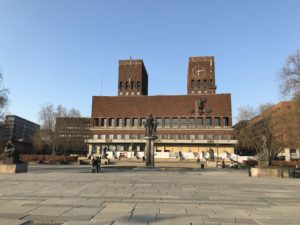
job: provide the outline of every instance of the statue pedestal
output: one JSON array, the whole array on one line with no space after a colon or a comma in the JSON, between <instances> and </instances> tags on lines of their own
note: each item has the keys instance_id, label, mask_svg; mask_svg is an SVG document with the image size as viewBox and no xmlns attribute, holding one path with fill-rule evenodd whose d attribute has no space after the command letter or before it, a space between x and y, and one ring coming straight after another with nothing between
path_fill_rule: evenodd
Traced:
<instances>
[{"instance_id":1,"label":"statue pedestal","mask_svg":"<svg viewBox=\"0 0 300 225\"><path fill-rule=\"evenodd\" d=\"M147 137L147 136L143 138L146 140L146 150L145 154L146 162L146 166L150 166L154 167L154 140L158 139L157 138L157 136L153 136Z\"/></svg>"},{"instance_id":2,"label":"statue pedestal","mask_svg":"<svg viewBox=\"0 0 300 225\"><path fill-rule=\"evenodd\" d=\"M27 172L28 170L28 164L0 164L0 173L16 173Z\"/></svg>"}]
</instances>

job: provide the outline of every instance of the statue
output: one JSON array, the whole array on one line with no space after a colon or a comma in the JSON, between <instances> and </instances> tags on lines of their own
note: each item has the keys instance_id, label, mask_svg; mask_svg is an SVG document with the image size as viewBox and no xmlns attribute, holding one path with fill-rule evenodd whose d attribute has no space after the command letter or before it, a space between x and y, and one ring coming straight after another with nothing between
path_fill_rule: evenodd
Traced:
<instances>
[{"instance_id":1,"label":"statue","mask_svg":"<svg viewBox=\"0 0 300 225\"><path fill-rule=\"evenodd\" d=\"M145 136L149 137L157 135L156 134L156 130L158 123L154 121L154 119L150 113L149 114L149 115L147 119L146 118L146 122L144 122L144 126Z\"/></svg>"},{"instance_id":2,"label":"statue","mask_svg":"<svg viewBox=\"0 0 300 225\"><path fill-rule=\"evenodd\" d=\"M269 166L269 157L267 144L267 140L266 136L262 135L261 137L262 145L260 150L261 151L257 153L258 161L258 165L261 166Z\"/></svg>"},{"instance_id":3,"label":"statue","mask_svg":"<svg viewBox=\"0 0 300 225\"><path fill-rule=\"evenodd\" d=\"M146 140L146 145L145 156L146 166L154 166L154 140L157 140L156 131L158 124L154 119L152 115L149 112L149 115L145 122L144 123L144 127L145 135L144 139Z\"/></svg>"},{"instance_id":4,"label":"statue","mask_svg":"<svg viewBox=\"0 0 300 225\"><path fill-rule=\"evenodd\" d=\"M2 155L2 162L5 164L16 164L21 163L20 159L19 158L19 153L15 147L14 143L15 141L15 137L12 137L11 140L8 141L5 147L4 152Z\"/></svg>"},{"instance_id":5,"label":"statue","mask_svg":"<svg viewBox=\"0 0 300 225\"><path fill-rule=\"evenodd\" d=\"M201 96L198 100L198 114L201 115L203 114L204 110L204 100Z\"/></svg>"}]
</instances>

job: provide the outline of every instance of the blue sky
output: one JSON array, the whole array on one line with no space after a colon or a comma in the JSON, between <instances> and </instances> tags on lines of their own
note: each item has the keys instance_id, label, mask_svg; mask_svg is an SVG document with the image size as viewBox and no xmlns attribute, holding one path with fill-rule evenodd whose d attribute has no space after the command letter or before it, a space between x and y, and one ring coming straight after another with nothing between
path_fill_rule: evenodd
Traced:
<instances>
[{"instance_id":1,"label":"blue sky","mask_svg":"<svg viewBox=\"0 0 300 225\"><path fill-rule=\"evenodd\" d=\"M183 1L169 0L110 0L104 1L82 0L0 0L0 69L3 73L5 86L10 89L10 112L38 123L38 111L44 103L61 104L68 108L74 107L80 110L83 116L90 116L92 95L117 95L118 60L131 57L143 59L149 76L149 95L181 95L186 93L188 57L211 55L215 56L217 93L231 93L233 118L237 117L237 109L241 106L249 105L255 107L262 103L271 102L275 103L281 100L276 79L276 75L284 63L288 55L294 53L300 46L300 0L209 0L204 1L196 0Z\"/></svg>"}]
</instances>

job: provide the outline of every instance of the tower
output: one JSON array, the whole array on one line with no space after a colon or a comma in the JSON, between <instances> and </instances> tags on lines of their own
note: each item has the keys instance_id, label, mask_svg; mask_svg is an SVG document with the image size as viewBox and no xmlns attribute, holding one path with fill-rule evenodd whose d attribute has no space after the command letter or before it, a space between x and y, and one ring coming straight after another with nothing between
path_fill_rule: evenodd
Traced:
<instances>
[{"instance_id":1,"label":"tower","mask_svg":"<svg viewBox=\"0 0 300 225\"><path fill-rule=\"evenodd\" d=\"M146 69L144 65L143 60L134 60L130 59L128 60L119 60L119 69L118 90L118 96L125 96L144 95L148 95L148 75Z\"/></svg>"},{"instance_id":2,"label":"tower","mask_svg":"<svg viewBox=\"0 0 300 225\"><path fill-rule=\"evenodd\" d=\"M189 60L187 81L187 90L189 95L198 94L215 94L216 90L215 79L215 74L214 57L212 56L206 56L204 57L190 57Z\"/></svg>"}]
</instances>

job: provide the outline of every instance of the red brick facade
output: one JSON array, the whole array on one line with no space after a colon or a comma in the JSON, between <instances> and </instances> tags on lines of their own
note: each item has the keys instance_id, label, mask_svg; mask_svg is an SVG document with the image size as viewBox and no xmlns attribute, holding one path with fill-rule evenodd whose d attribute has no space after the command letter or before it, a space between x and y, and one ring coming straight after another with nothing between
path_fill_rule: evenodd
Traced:
<instances>
[{"instance_id":1,"label":"red brick facade","mask_svg":"<svg viewBox=\"0 0 300 225\"><path fill-rule=\"evenodd\" d=\"M142 60L127 60L119 62L119 77L118 96L93 96L92 103L92 127L93 139L89 141L90 144L101 148L105 145L112 145L116 147L124 145L126 150L133 151L136 145L138 145L139 150L143 150L144 141L143 137L144 131L143 122L150 112L159 124L157 130L158 139L156 142L156 148L170 146L176 146L180 149L190 146L197 147L199 153L199 148L211 146L213 144L224 147L228 146L232 147L235 142L232 138L233 133L232 129L231 94L215 94L216 87L215 80L214 57L191 57L189 61L188 76L188 95L168 96L147 96L148 92L148 76ZM140 82L139 90L137 88L137 82ZM132 86L130 81L134 81Z\"/></svg>"}]
</instances>

